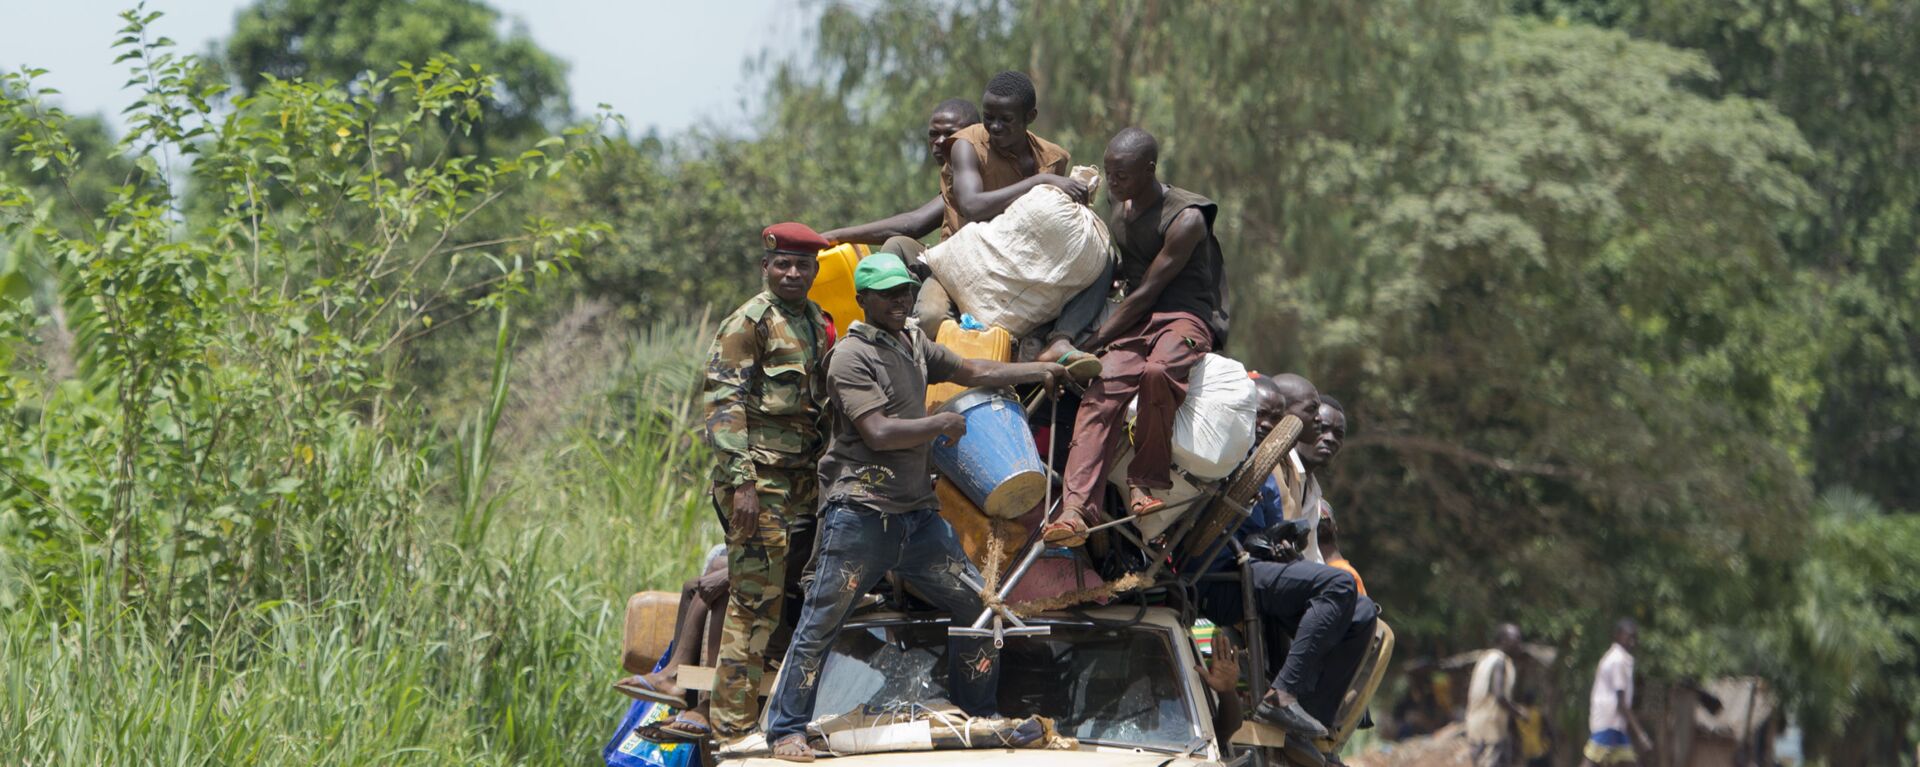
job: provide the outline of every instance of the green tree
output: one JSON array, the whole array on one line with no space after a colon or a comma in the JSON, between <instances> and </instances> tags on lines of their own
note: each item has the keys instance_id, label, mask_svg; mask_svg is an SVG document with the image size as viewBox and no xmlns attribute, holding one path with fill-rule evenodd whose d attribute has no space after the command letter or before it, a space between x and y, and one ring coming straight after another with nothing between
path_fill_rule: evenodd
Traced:
<instances>
[{"instance_id":1,"label":"green tree","mask_svg":"<svg viewBox=\"0 0 1920 767\"><path fill-rule=\"evenodd\" d=\"M345 0L259 0L238 13L233 32L216 53L244 93L251 93L270 81L302 78L315 83L332 80L361 87L369 74L389 72L404 63L421 64L445 54L490 73L496 80L483 101L488 117L466 125L485 148L489 139L514 142L571 120L563 63L536 45L520 25L503 36L501 14L480 0Z\"/></svg>"},{"instance_id":2,"label":"green tree","mask_svg":"<svg viewBox=\"0 0 1920 767\"><path fill-rule=\"evenodd\" d=\"M90 216L74 208L83 159L67 116L49 107L31 72L0 74L0 129L13 156L28 158L33 187L0 178L0 215L7 237L49 263L77 340L79 378L28 377L0 365L7 439L0 443L0 464L13 480L0 487L0 507L16 516L44 596L57 603L102 573L168 614L216 618L256 597L314 597L313 584L258 577L276 561L304 561L326 567L364 557L406 557L409 539L365 535L343 518L390 522L411 511L419 484L406 452L422 443L399 429L410 393L393 386L408 347L449 315L500 309L538 275L551 273L601 228L529 217L510 235L473 239L468 224L515 188L592 161L592 139L554 137L512 158L436 157L420 147L480 118L495 81L442 56L367 83L355 95L335 86L273 79L223 112L213 111L225 85L148 33L159 14L132 11L120 45L143 89L120 147L138 173ZM0 349L34 345L32 307L7 298ZM186 158L208 205L189 210L173 194L171 157Z\"/></svg>"},{"instance_id":3,"label":"green tree","mask_svg":"<svg viewBox=\"0 0 1920 767\"><path fill-rule=\"evenodd\" d=\"M1491 621L1519 616L1536 633L1585 653L1619 612L1647 619L1659 673L1745 668L1752 658L1731 649L1768 593L1788 590L1806 504L1807 414L1817 400L1816 287L1796 272L1776 233L1815 201L1799 171L1817 160L1792 124L1759 100L1699 92L1718 75L1705 57L1588 26L1502 21L1467 3L1173 5L1115 0L1106 2L837 5L825 9L813 47L823 59L773 69L756 170L755 199L783 200L792 186L808 190L793 215L827 227L917 202L933 191L932 172L917 161L915 129L938 99L975 94L995 70L1028 70L1040 89L1040 132L1094 164L1108 135L1131 122L1162 137L1162 178L1220 200L1237 329L1227 351L1263 370L1299 370L1348 403L1356 422L1351 451L1332 481L1354 554L1410 648L1477 645Z\"/></svg>"},{"instance_id":4,"label":"green tree","mask_svg":"<svg viewBox=\"0 0 1920 767\"><path fill-rule=\"evenodd\" d=\"M1759 637L1773 652L1774 666L1763 668L1787 690L1797 718L1809 734L1813 751L1829 754L1837 764L1882 763L1888 754L1910 754L1920 738L1915 707L1920 698L1920 514L1887 514L1870 498L1852 490L1827 491L1815 505L1807 559L1797 572L1796 600L1781 604L1771 617L1776 622Z\"/></svg>"},{"instance_id":5,"label":"green tree","mask_svg":"<svg viewBox=\"0 0 1920 767\"><path fill-rule=\"evenodd\" d=\"M1920 17L1910 3L1880 1L1855 3L1758 0L1701 3L1672 0L1520 0L1517 9L1617 26L1640 36L1704 52L1721 76L1694 84L1708 94L1736 94L1768 101L1794 122L1815 150L1815 161L1802 168L1817 202L1801 214L1773 222L1798 264L1818 274L1826 290L1821 403L1814 415L1814 480L1824 487L1854 486L1893 509L1911 509L1920 492L1920 349L1910 341L1920 324L1920 310L1911 298L1920 280L1920 145L1910 127L1920 123L1920 90L1913 74L1920 69Z\"/></svg>"}]
</instances>

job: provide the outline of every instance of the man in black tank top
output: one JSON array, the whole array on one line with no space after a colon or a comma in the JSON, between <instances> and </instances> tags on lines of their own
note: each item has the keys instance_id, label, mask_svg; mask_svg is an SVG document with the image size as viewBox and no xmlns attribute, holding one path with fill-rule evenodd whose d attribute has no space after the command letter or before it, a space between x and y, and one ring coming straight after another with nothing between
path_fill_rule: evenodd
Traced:
<instances>
[{"instance_id":1,"label":"man in black tank top","mask_svg":"<svg viewBox=\"0 0 1920 767\"><path fill-rule=\"evenodd\" d=\"M1218 208L1204 197L1160 182L1156 177L1157 141L1145 131L1131 126L1113 137L1105 153L1107 184L1115 204L1108 225L1122 259L1118 271L1131 290L1096 332L1086 348L1100 351L1103 374L1090 388L1078 412L1066 470L1063 518L1046 529L1047 540L1073 547L1084 543L1086 522L1100 519L1101 484L1112 468L1126 433L1121 426L1129 402L1138 396L1138 409L1132 433L1135 453L1129 469L1130 513L1149 514L1165 506L1153 493L1171 487L1172 426L1175 413L1184 399L1189 370L1224 339L1227 323L1221 253L1211 228Z\"/></svg>"}]
</instances>

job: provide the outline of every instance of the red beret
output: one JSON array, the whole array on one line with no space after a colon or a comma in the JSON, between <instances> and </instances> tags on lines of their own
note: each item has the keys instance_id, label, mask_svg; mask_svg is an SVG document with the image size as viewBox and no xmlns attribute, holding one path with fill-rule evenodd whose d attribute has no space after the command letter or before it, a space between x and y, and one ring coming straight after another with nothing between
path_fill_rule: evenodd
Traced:
<instances>
[{"instance_id":1,"label":"red beret","mask_svg":"<svg viewBox=\"0 0 1920 767\"><path fill-rule=\"evenodd\" d=\"M832 246L827 240L805 224L794 222L786 222L770 226L763 230L763 242L767 251L807 255L813 255Z\"/></svg>"}]
</instances>

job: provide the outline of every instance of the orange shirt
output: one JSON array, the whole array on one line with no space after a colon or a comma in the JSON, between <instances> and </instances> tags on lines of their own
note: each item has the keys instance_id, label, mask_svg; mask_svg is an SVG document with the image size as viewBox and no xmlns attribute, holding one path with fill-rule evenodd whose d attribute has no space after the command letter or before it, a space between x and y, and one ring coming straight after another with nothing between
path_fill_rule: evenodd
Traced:
<instances>
[{"instance_id":1,"label":"orange shirt","mask_svg":"<svg viewBox=\"0 0 1920 767\"><path fill-rule=\"evenodd\" d=\"M1367 591L1363 580L1357 571L1346 558L1342 557L1335 559L1330 559L1326 561L1327 565L1344 571L1350 574L1354 579L1359 592L1363 596L1367 596Z\"/></svg>"},{"instance_id":2,"label":"orange shirt","mask_svg":"<svg viewBox=\"0 0 1920 767\"><path fill-rule=\"evenodd\" d=\"M976 124L956 132L949 141L965 141L971 145L978 160L983 191L993 191L1010 186L1030 176L1021 172L1018 161L1014 157L993 148L984 124ZM1029 132L1027 139L1038 169L1037 173L1063 175L1069 172L1070 154L1064 149ZM959 214L953 190L952 159L941 171L941 193L946 205L942 234L943 239L951 235L966 223Z\"/></svg>"}]
</instances>

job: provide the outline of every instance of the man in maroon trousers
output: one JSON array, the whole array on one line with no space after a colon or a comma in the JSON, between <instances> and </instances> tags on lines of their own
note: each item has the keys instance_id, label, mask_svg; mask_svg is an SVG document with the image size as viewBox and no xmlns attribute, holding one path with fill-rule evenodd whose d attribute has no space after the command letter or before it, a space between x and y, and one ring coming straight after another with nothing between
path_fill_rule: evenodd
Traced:
<instances>
[{"instance_id":1,"label":"man in maroon trousers","mask_svg":"<svg viewBox=\"0 0 1920 767\"><path fill-rule=\"evenodd\" d=\"M1221 251L1212 229L1218 207L1207 198L1161 182L1156 175L1158 147L1153 135L1133 126L1114 136L1105 153L1106 181L1115 204L1108 225L1121 256L1118 273L1130 290L1087 345L1101 351L1102 374L1089 389L1078 412L1066 472L1063 516L1044 531L1048 542L1073 546L1084 544L1087 521L1100 519L1101 486L1120 450L1127 405L1138 395L1139 404L1132 432L1135 453L1129 469L1129 510L1136 515L1150 514L1165 505L1154 493L1171 487L1172 428L1175 412L1184 400L1188 373L1204 355L1224 343L1228 320Z\"/></svg>"}]
</instances>

